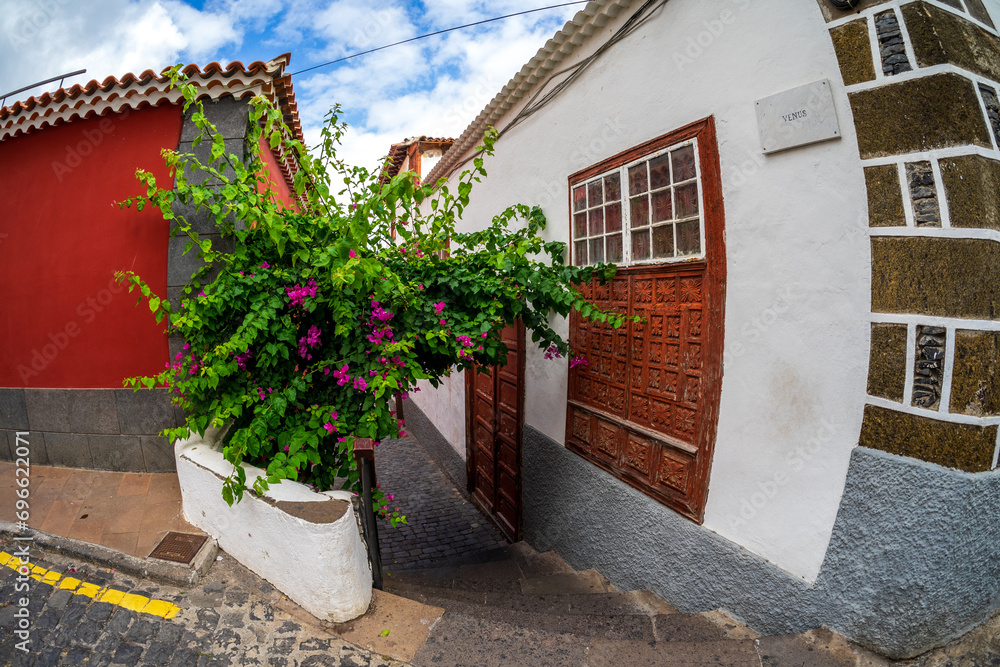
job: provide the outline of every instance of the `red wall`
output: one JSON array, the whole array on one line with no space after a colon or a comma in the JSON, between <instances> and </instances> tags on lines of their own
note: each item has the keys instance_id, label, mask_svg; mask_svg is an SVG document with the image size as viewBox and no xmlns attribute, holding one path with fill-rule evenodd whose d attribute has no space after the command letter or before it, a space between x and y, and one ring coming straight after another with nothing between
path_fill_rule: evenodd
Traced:
<instances>
[{"instance_id":1,"label":"red wall","mask_svg":"<svg viewBox=\"0 0 1000 667\"><path fill-rule=\"evenodd\" d=\"M4 312L0 324L0 387L97 388L121 387L123 377L160 372L169 354L164 324L157 324L145 304L136 307L136 296L113 282L114 271L135 270L162 297L166 292L168 225L156 210L119 210L115 203L140 190L134 171L141 167L154 173L161 188L173 187L159 151L177 146L183 121L179 107L167 105L50 127L0 143L0 303Z\"/></svg>"},{"instance_id":2,"label":"red wall","mask_svg":"<svg viewBox=\"0 0 1000 667\"><path fill-rule=\"evenodd\" d=\"M266 137L262 135L259 140L258 144L260 149L261 158L265 166L265 174L275 195L276 200L284 203L290 208L298 211L298 206L293 196L290 188L283 177L279 164L267 141Z\"/></svg>"}]
</instances>

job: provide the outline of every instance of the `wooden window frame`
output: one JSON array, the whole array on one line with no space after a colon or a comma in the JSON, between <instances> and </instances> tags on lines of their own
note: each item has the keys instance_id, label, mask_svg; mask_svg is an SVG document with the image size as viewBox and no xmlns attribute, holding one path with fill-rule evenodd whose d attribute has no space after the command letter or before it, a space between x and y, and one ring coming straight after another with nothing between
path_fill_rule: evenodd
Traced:
<instances>
[{"instance_id":1,"label":"wooden window frame","mask_svg":"<svg viewBox=\"0 0 1000 667\"><path fill-rule=\"evenodd\" d=\"M579 215L588 215L590 211L609 208L609 201L605 195L600 204L589 203L581 210L574 210L575 203L574 190L582 188L588 193L591 185L612 176L618 176L619 197L615 202L620 208L620 227L619 232L622 242L622 258L611 262L623 267L700 260L705 256L705 211L700 207L695 214L679 215L676 190L695 186L697 202L703 199L700 160L694 160L694 175L677 183L673 177L666 185L655 188L648 182L645 190L637 194L631 192L630 170L640 165L647 165L658 158L670 156L690 146L698 154L698 137L690 137L675 143L668 143L647 154L642 155L599 173L591 175L571 185L571 235L572 261L575 265L578 258L576 248L578 242L614 236L605 229L598 235L592 235L586 223L584 228L588 233L581 237L576 235L575 219ZM653 193L670 192L671 216L668 220L653 221L651 204L646 214L650 217L638 231L650 234L654 228L671 227L671 256L654 257L653 241L650 236L649 258L637 259L633 257L633 233L637 230L632 224L631 200L640 197L648 200ZM679 249L677 225L698 222L699 238L699 251L682 254ZM601 261L610 261L606 242ZM675 170L672 158L668 157L667 165L672 175ZM588 261L582 265L595 265L588 253Z\"/></svg>"},{"instance_id":2,"label":"wooden window frame","mask_svg":"<svg viewBox=\"0 0 1000 667\"><path fill-rule=\"evenodd\" d=\"M679 281L695 277L701 287L701 304L697 305L701 339L697 341L703 365L690 372L697 375L697 420L693 434L684 441L669 434L602 410L596 403L579 400L578 383L579 369L570 371L570 388L567 403L566 440L567 447L611 474L697 523L703 522L709 477L717 430L721 390L726 264L721 177L714 118L708 117L629 149L569 176L568 183L569 239L573 240L573 187L692 139L697 148L702 239L700 256L653 260L620 267L614 279L630 281L626 307L632 312L633 295L631 290L636 281L662 279ZM650 463L645 477L628 465L633 440L654 441L647 451L655 463ZM668 488L657 467L674 455L684 462L684 482L676 489ZM645 395L630 388L630 374L636 363L635 353L630 351L624 363L625 406L622 413L631 418L633 396L643 399ZM599 451L600 437L593 430L602 425L622 429L617 452ZM581 415L590 415L586 440L574 432L574 419L579 420ZM581 321L578 313L573 313L570 329L574 352ZM628 324L627 346L632 349L641 338ZM588 294L597 294L599 289L595 281ZM618 294L608 287L603 294ZM623 192L622 200L627 202L628 194ZM648 355L648 345L640 354Z\"/></svg>"}]
</instances>

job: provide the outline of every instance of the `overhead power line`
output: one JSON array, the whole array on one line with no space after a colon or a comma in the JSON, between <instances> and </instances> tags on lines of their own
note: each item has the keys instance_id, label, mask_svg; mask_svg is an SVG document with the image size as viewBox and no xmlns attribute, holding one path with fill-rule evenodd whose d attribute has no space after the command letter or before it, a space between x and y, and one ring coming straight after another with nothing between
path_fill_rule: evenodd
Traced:
<instances>
[{"instance_id":1,"label":"overhead power line","mask_svg":"<svg viewBox=\"0 0 1000 667\"><path fill-rule=\"evenodd\" d=\"M510 18L572 5L585 4L590 0L577 0L572 2L568 2L509 14L432 32L353 54L290 73L294 75L300 74L369 54L411 42L454 31Z\"/></svg>"}]
</instances>

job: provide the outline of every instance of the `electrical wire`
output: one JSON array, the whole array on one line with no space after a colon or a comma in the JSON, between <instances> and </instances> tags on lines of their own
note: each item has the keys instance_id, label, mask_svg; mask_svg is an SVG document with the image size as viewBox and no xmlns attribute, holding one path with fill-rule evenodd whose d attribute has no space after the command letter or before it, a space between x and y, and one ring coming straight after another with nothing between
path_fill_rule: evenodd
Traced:
<instances>
[{"instance_id":1,"label":"electrical wire","mask_svg":"<svg viewBox=\"0 0 1000 667\"><path fill-rule=\"evenodd\" d=\"M584 71L614 45L623 40L648 21L666 4L667 0L648 0L604 43L597 48L594 53L575 65L553 73L545 84L529 98L525 105L497 135L498 139L552 101L556 97L582 75ZM474 152L463 160L451 165L445 177L449 177L457 170L472 160L479 152ZM557 77L568 72L568 76L553 86L551 90L542 95L546 87Z\"/></svg>"},{"instance_id":2,"label":"electrical wire","mask_svg":"<svg viewBox=\"0 0 1000 667\"><path fill-rule=\"evenodd\" d=\"M393 43L343 57L290 73L290 75L297 75L372 53L411 42L458 30L532 13L568 6L580 4L585 4L591 0L575 0L575 1L522 11L440 30L410 38Z\"/></svg>"}]
</instances>

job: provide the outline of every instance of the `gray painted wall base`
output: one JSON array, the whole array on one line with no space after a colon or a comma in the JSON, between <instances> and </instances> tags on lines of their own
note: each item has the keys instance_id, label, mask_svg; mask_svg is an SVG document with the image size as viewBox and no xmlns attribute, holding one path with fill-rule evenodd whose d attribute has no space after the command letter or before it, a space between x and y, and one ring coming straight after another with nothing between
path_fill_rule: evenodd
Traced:
<instances>
[{"instance_id":1,"label":"gray painted wall base","mask_svg":"<svg viewBox=\"0 0 1000 667\"><path fill-rule=\"evenodd\" d=\"M793 576L756 555L679 515L592 465L526 424L523 449L523 525L525 539L539 550L557 550L574 568L596 568L621 589L650 588L684 613L723 608L766 635L799 632L824 625L869 648L892 657L911 657L944 643L983 622L1000 602L1000 471L971 474L863 448L853 451L844 494L825 561L814 586Z\"/></svg>"}]
</instances>

